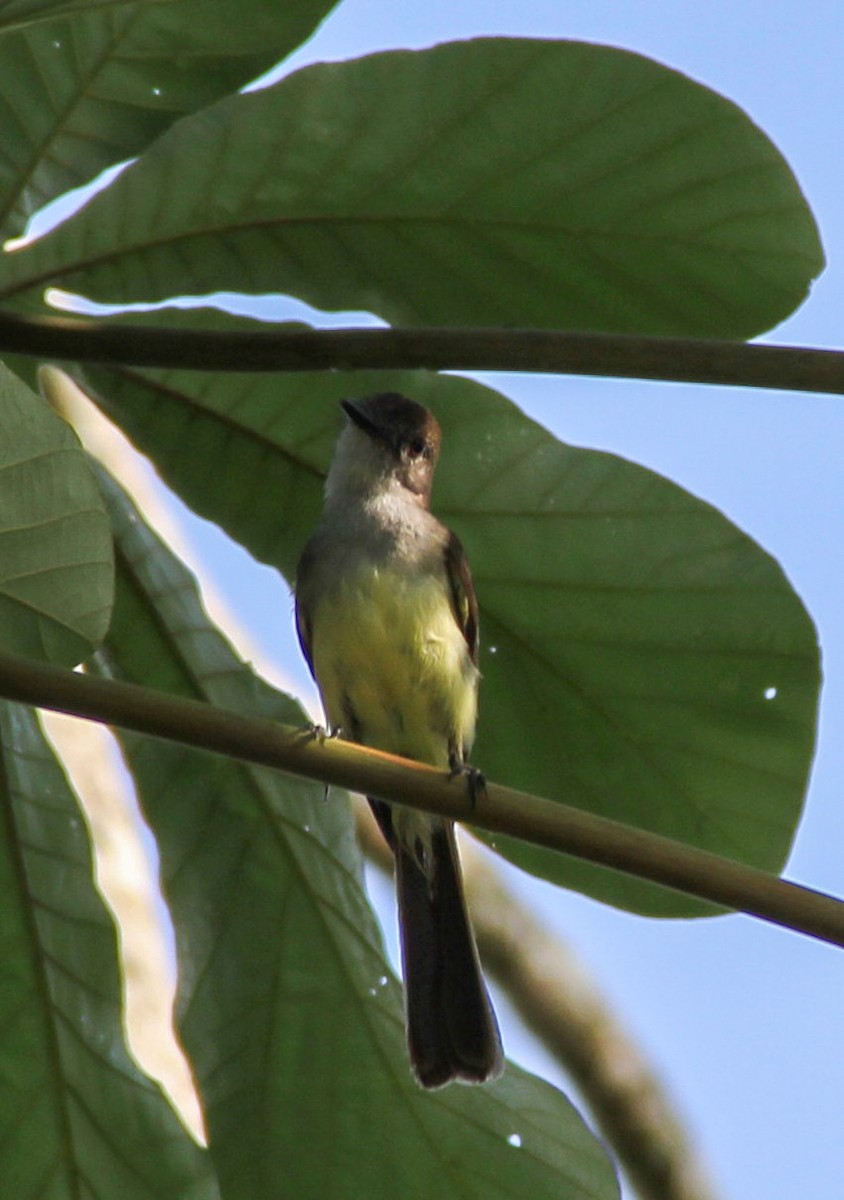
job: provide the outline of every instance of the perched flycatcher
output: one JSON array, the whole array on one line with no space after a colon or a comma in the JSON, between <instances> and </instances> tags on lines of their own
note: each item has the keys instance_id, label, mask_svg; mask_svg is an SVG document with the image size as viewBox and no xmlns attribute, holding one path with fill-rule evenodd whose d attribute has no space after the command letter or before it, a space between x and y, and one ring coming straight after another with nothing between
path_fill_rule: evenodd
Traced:
<instances>
[{"instance_id":1,"label":"perched flycatcher","mask_svg":"<svg viewBox=\"0 0 844 1200\"><path fill-rule=\"evenodd\" d=\"M296 590L296 620L301 646L320 690L329 726L354 742L455 771L464 765L474 737L478 684L478 608L466 558L459 540L429 512L433 474L441 439L439 425L429 410L399 394L341 401L348 420L339 440L326 482L324 513L299 562ZM502 1070L501 1036L483 979L465 904L452 821L371 798L369 802L395 857L409 1052L413 1069L421 1085L434 1089L456 1079L477 1083L495 1078Z\"/></svg>"}]
</instances>

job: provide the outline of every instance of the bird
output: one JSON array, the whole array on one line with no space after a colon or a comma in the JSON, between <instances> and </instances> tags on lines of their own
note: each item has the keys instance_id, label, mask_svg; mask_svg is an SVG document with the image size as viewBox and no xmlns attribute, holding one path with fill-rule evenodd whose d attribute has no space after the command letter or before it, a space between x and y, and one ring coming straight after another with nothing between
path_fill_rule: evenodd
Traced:
<instances>
[{"instance_id":1,"label":"bird","mask_svg":"<svg viewBox=\"0 0 844 1200\"><path fill-rule=\"evenodd\" d=\"M322 517L300 556L295 582L295 617L300 645L320 693L329 731L356 743L434 765L452 774L468 772L470 783L480 775L467 765L475 731L478 696L478 604L465 552L458 538L430 510L433 477L441 445L440 424L426 407L402 395L390 392L340 402L346 418L326 479ZM433 1090L454 1081L477 1084L495 1080L504 1068L499 1027L484 979L465 899L453 821L371 797L368 802L394 856L408 1048L412 1070L420 1086Z\"/></svg>"}]
</instances>

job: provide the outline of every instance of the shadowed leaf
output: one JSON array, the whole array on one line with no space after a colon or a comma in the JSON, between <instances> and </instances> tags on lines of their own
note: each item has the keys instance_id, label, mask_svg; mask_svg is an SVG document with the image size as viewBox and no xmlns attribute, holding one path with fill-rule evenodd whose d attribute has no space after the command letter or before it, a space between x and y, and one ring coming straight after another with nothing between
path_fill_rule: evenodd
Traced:
<instances>
[{"instance_id":1,"label":"shadowed leaf","mask_svg":"<svg viewBox=\"0 0 844 1200\"><path fill-rule=\"evenodd\" d=\"M66 1200L119 1196L121 1200L215 1200L218 1194L204 1154L184 1131L161 1092L136 1067L124 1047L115 929L93 884L90 848L78 805L29 708L0 702L0 785L3 815L0 830L0 1134L4 1196Z\"/></svg>"},{"instance_id":2,"label":"shadowed leaf","mask_svg":"<svg viewBox=\"0 0 844 1200\"><path fill-rule=\"evenodd\" d=\"M812 623L778 564L718 511L667 480L620 457L561 444L498 393L467 380L421 372L205 377L198 373L89 370L96 396L189 503L291 579L298 555L319 514L324 473L342 420L337 399L382 390L400 390L434 409L444 430L444 449L434 488L434 511L459 532L469 554L481 605L481 720L473 758L490 777L774 871L784 863L799 817L813 749L819 677L818 649ZM699 901L500 837L496 847L538 874L624 906L663 916L707 912ZM215 322L207 313L173 316L186 326ZM243 324L218 318L224 328Z\"/></svg>"},{"instance_id":3,"label":"shadowed leaf","mask_svg":"<svg viewBox=\"0 0 844 1200\"><path fill-rule=\"evenodd\" d=\"M737 337L751 336L781 320L801 302L823 261L814 220L784 159L760 130L732 103L677 73L633 53L575 42L487 39L309 67L263 91L230 98L182 122L81 212L54 233L10 258L0 295L11 297L48 281L103 301L121 303L216 291L289 292L323 309L366 309L394 323L505 325Z\"/></svg>"},{"instance_id":4,"label":"shadowed leaf","mask_svg":"<svg viewBox=\"0 0 844 1200\"><path fill-rule=\"evenodd\" d=\"M0 228L7 236L20 234L29 215L69 189L88 183L105 169L138 154L177 119L215 101L252 80L305 40L333 6L333 0L165 0L135 0L131 3L94 4L63 17L5 33L0 39L0 146ZM41 0L19 0L10 11L41 10ZM10 6L0 7L0 23Z\"/></svg>"},{"instance_id":5,"label":"shadowed leaf","mask_svg":"<svg viewBox=\"0 0 844 1200\"><path fill-rule=\"evenodd\" d=\"M572 1200L614 1200L618 1189L603 1150L562 1094L512 1066L494 1086L425 1093L410 1079L398 988L391 976L365 895L346 798L333 792L328 803L320 786L169 743L122 735L125 751L160 850L164 888L173 913L179 953L181 1030L204 1100L210 1148L225 1195L277 1200L282 1179L285 1193L306 1200L429 1197L447 1192L479 1200L511 1200L524 1196ZM242 666L204 615L187 572L154 538L112 486L109 491L118 544L118 601L113 629L97 663L107 672L230 707L237 712L305 724L294 702L271 690Z\"/></svg>"},{"instance_id":6,"label":"shadowed leaf","mask_svg":"<svg viewBox=\"0 0 844 1200\"><path fill-rule=\"evenodd\" d=\"M109 523L90 467L73 431L41 400L0 364L0 642L7 651L74 667L98 644L107 629L112 602L113 568Z\"/></svg>"},{"instance_id":7,"label":"shadowed leaf","mask_svg":"<svg viewBox=\"0 0 844 1200\"><path fill-rule=\"evenodd\" d=\"M53 20L57 17L83 12L93 9L125 7L130 4L136 4L138 0L3 0L0 4L0 30L25 26L46 20ZM179 0L149 0L158 3L173 3Z\"/></svg>"}]
</instances>

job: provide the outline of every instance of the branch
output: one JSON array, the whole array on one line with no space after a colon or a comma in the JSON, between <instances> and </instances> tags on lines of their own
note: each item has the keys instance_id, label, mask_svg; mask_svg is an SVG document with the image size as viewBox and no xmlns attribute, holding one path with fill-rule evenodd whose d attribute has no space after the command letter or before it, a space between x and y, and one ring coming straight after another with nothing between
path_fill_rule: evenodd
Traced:
<instances>
[{"instance_id":1,"label":"branch","mask_svg":"<svg viewBox=\"0 0 844 1200\"><path fill-rule=\"evenodd\" d=\"M199 331L162 327L154 328L65 317L24 317L0 311L0 350L49 359L147 367L244 372L379 369L482 370L589 375L844 394L844 352L713 340L573 332L471 328L363 329L305 331Z\"/></svg>"},{"instance_id":2,"label":"branch","mask_svg":"<svg viewBox=\"0 0 844 1200\"><path fill-rule=\"evenodd\" d=\"M558 803L490 783L474 802L462 779L449 779L435 768L334 739L321 738L309 728L294 729L266 719L247 718L202 702L123 682L90 678L69 670L0 653L0 696L122 727L278 769L428 811L575 856L652 881L839 946L844 947L844 901L704 851Z\"/></svg>"}]
</instances>

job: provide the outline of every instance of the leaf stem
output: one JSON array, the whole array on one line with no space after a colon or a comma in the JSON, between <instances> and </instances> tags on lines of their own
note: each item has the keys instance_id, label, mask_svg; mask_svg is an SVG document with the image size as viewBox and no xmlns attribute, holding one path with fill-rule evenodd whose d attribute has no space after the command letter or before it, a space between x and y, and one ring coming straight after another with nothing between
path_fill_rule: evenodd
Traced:
<instances>
[{"instance_id":1,"label":"leaf stem","mask_svg":"<svg viewBox=\"0 0 844 1200\"><path fill-rule=\"evenodd\" d=\"M470 328L295 330L271 328L252 331L199 331L62 317L27 317L0 311L0 350L55 360L101 362L141 367L246 372L288 372L363 369L449 369L589 375L840 394L844 393L844 352L840 351L698 339L555 331Z\"/></svg>"},{"instance_id":2,"label":"leaf stem","mask_svg":"<svg viewBox=\"0 0 844 1200\"><path fill-rule=\"evenodd\" d=\"M555 802L490 783L473 802L462 779L448 779L437 769L334 739L322 738L310 728L291 728L267 719L248 718L206 703L119 681L92 678L66 669L0 653L0 696L159 737L416 807L569 854L735 909L844 948L844 901L642 829L634 828Z\"/></svg>"}]
</instances>

